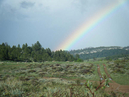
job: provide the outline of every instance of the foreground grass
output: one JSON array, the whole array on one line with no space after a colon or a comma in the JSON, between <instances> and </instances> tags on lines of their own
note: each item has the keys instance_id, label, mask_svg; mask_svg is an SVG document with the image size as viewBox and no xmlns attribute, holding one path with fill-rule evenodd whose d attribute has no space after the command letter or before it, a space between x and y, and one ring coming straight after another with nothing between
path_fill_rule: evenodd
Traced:
<instances>
[{"instance_id":1,"label":"foreground grass","mask_svg":"<svg viewBox=\"0 0 129 97\"><path fill-rule=\"evenodd\" d=\"M88 63L95 64L93 65L99 64L101 73L103 74L101 75L106 75L106 72L105 74L103 64L105 64L107 68L108 72L113 79L113 80L119 84L124 85L129 85L129 75L128 77L129 73L129 62L127 59L126 62L124 62L118 61L118 64L119 62L120 66L124 66L120 68L117 68L116 67L117 62L116 61L110 61L112 62L104 61L90 61L86 63ZM119 70L117 69L120 69L122 71L124 72L119 72Z\"/></svg>"},{"instance_id":2,"label":"foreground grass","mask_svg":"<svg viewBox=\"0 0 129 97\"><path fill-rule=\"evenodd\" d=\"M48 62L40 63L36 62L32 63L18 62L1 62L0 65L0 96L20 96L18 97L24 96L28 96L33 97L31 96L38 97L42 96L45 97L50 97L54 95L58 96L61 95L65 95L69 96L72 91L76 92L74 93L75 95L77 94L81 97L81 95L86 95L88 93L84 86L80 86L80 90L78 90L78 88L73 86L73 84L76 84L76 80L86 80L91 79L94 77L95 79L95 74L93 74L94 70L94 66L91 67L91 64L80 63L72 62ZM84 84L84 81L80 81L78 82ZM71 90L72 87L74 87L74 90ZM61 91L57 94L56 92L60 91L59 90ZM91 68L91 69L88 68L92 67ZM87 70L87 71L84 70L88 69Z\"/></svg>"},{"instance_id":3,"label":"foreground grass","mask_svg":"<svg viewBox=\"0 0 129 97\"><path fill-rule=\"evenodd\" d=\"M0 65L0 96L4 96L21 97L25 96L34 97L64 97L68 97L71 95L78 97L88 96L89 95L90 97L92 96L89 92L89 90L85 87L84 83L88 80L95 81L99 81L99 77L97 71L97 64L100 64L101 72L105 73L104 72L102 64L106 64L108 67L108 63L105 61L90 61L88 62L80 62L82 63L76 62L40 62L42 63L36 62L32 63L18 62L1 62ZM94 94L98 97L109 97L109 95L103 90L105 89L102 89L98 91ZM92 91L94 91L98 84L99 83L93 83ZM122 79L117 82L122 83L123 79ZM115 77L114 76L114 80L116 80L119 78ZM122 76L123 75L119 75L118 77ZM125 77L127 76L125 73ZM127 80L126 83L128 84Z\"/></svg>"},{"instance_id":4,"label":"foreground grass","mask_svg":"<svg viewBox=\"0 0 129 97\"><path fill-rule=\"evenodd\" d=\"M129 75L128 77L129 73L129 62L128 61L124 62L119 62L119 65L116 65L118 64L114 61L106 63L106 65L108 72L115 82L122 85L129 85Z\"/></svg>"},{"instance_id":5,"label":"foreground grass","mask_svg":"<svg viewBox=\"0 0 129 97\"><path fill-rule=\"evenodd\" d=\"M33 97L31 96L36 97L60 97L58 96L63 97L70 97L72 94L72 97L78 97L89 96L91 97L92 95L90 94L88 89L86 89L85 85L77 85L73 83L75 83L74 81L70 81L69 85L65 80L60 81L60 79L39 79L39 81L35 79L36 80L25 81L21 81L12 77L11 77L7 79L3 82L1 82L0 87L0 95L3 96L21 97L23 96L27 97L25 96ZM102 97L107 96L109 95L105 93L103 89L98 91L94 94L99 97L101 96ZM93 86L92 91L94 91L95 87L94 88Z\"/></svg>"}]
</instances>

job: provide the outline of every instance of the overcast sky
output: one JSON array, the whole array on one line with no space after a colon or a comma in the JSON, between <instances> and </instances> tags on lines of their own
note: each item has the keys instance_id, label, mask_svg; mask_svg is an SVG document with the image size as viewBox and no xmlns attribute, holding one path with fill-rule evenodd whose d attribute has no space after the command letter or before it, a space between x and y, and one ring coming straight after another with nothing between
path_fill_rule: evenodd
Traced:
<instances>
[{"instance_id":1,"label":"overcast sky","mask_svg":"<svg viewBox=\"0 0 129 97\"><path fill-rule=\"evenodd\" d=\"M94 13L100 11L105 8L105 6L112 4L112 2L116 2L117 3L121 1L122 0L0 0L0 45L4 42L6 42L11 46L20 44L21 46L26 43L30 46L38 41L41 43L42 47L47 48L51 48L49 49L54 50L65 41L70 34L83 24L85 20L87 20L94 15ZM88 35L84 36L84 38L79 40L74 46L69 49L79 49L87 47L108 46L129 46L129 1L127 0L126 4L120 8L112 14L106 19L91 31Z\"/></svg>"}]
</instances>

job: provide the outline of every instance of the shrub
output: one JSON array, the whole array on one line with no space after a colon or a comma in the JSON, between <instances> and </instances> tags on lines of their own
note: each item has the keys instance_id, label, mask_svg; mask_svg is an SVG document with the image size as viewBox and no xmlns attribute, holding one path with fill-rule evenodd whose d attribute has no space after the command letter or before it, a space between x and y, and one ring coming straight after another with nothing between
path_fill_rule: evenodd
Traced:
<instances>
[{"instance_id":1,"label":"shrub","mask_svg":"<svg viewBox=\"0 0 129 97\"><path fill-rule=\"evenodd\" d=\"M81 83L79 79L77 80L76 81L77 85L81 85L79 84Z\"/></svg>"},{"instance_id":2,"label":"shrub","mask_svg":"<svg viewBox=\"0 0 129 97\"><path fill-rule=\"evenodd\" d=\"M63 68L58 68L58 71L63 71Z\"/></svg>"},{"instance_id":3,"label":"shrub","mask_svg":"<svg viewBox=\"0 0 129 97\"><path fill-rule=\"evenodd\" d=\"M56 64L56 66L60 66L60 64Z\"/></svg>"},{"instance_id":4,"label":"shrub","mask_svg":"<svg viewBox=\"0 0 129 97\"><path fill-rule=\"evenodd\" d=\"M32 73L37 71L36 70L29 70L28 73Z\"/></svg>"},{"instance_id":5,"label":"shrub","mask_svg":"<svg viewBox=\"0 0 129 97\"><path fill-rule=\"evenodd\" d=\"M78 59L74 62L83 62L83 60L79 58L80 59Z\"/></svg>"},{"instance_id":6,"label":"shrub","mask_svg":"<svg viewBox=\"0 0 129 97\"><path fill-rule=\"evenodd\" d=\"M16 97L22 97L22 95L24 92L18 89L14 89L16 90L11 90L10 92L11 96Z\"/></svg>"}]
</instances>

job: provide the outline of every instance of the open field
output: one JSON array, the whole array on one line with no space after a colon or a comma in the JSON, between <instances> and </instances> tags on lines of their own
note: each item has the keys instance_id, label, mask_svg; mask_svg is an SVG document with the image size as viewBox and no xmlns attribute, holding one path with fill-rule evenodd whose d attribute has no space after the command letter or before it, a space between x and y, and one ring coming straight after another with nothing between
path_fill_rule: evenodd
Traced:
<instances>
[{"instance_id":1,"label":"open field","mask_svg":"<svg viewBox=\"0 0 129 97\"><path fill-rule=\"evenodd\" d=\"M108 91L112 91L119 92L128 93L129 95L129 85L121 85L117 83L114 81L113 82L113 77L112 79L108 72L105 64L103 64L104 70L107 76L112 83L109 83L109 87L108 87L104 90ZM101 80L104 80L104 78L102 78L102 76L100 72L100 68L98 64L98 73L100 77Z\"/></svg>"},{"instance_id":2,"label":"open field","mask_svg":"<svg viewBox=\"0 0 129 97\"><path fill-rule=\"evenodd\" d=\"M122 74L118 72L111 72L114 68L115 62L99 61L91 61L87 62L46 62L42 63L42 62L38 63L38 62L33 63L17 62L0 62L0 96L6 97L10 96L15 97L19 96L20 97L27 97L25 96L32 97L58 97L62 96L67 97L80 97L87 96L91 97L93 96L85 86L85 82L89 80L93 85L92 85L91 89L97 97L101 96L104 97L113 97L112 91L118 95L123 95L126 97L128 97L129 81L128 70L126 70L129 66L126 66L126 68L124 68L124 73ZM111 86L104 89L102 89L102 88L96 91L95 90L102 80L100 79L104 80L105 75L107 80L109 80L109 86ZM122 63L125 67L125 64L128 65L129 61L125 61L127 62ZM100 77L100 76L100 75L97 74L101 74L101 79ZM98 71L98 67L99 65L99 69ZM115 91L117 88L117 92ZM117 77L114 76L118 75L117 76ZM122 79L119 78L122 77ZM112 80L109 79L112 78Z\"/></svg>"}]
</instances>

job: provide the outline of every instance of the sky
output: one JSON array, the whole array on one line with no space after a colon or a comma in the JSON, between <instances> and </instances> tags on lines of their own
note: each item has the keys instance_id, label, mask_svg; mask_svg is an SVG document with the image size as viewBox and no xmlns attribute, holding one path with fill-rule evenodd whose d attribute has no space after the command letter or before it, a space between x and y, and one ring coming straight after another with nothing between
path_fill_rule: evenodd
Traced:
<instances>
[{"instance_id":1,"label":"sky","mask_svg":"<svg viewBox=\"0 0 129 97\"><path fill-rule=\"evenodd\" d=\"M105 8L105 6L111 5L113 2L118 3L125 0L0 0L0 44L7 42L10 46L16 45L16 47L19 43L22 48L22 45L26 43L30 46L38 41L41 43L42 47L47 48L49 48L54 51L58 50L63 48L59 48L68 38L71 33L74 34L73 32L77 29L87 20L94 16L100 11ZM71 48L70 48L66 50L81 49L88 47L110 46L129 46L129 1L127 0L127 2L122 6L106 18L103 22L99 23L96 27L89 32L74 44Z\"/></svg>"}]
</instances>

